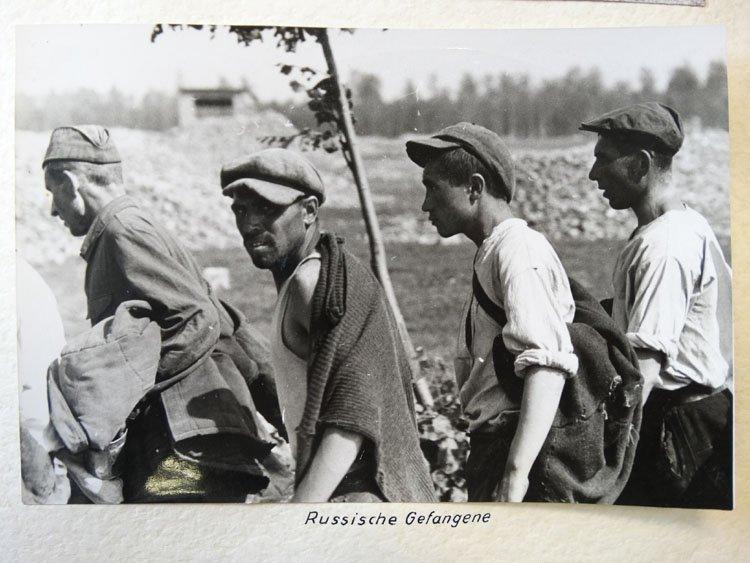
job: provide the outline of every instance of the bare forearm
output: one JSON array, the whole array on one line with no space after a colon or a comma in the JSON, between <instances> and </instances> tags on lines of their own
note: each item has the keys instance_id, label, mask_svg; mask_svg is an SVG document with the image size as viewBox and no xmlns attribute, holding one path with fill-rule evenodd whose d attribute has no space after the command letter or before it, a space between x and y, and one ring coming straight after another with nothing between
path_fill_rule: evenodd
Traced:
<instances>
[{"instance_id":1,"label":"bare forearm","mask_svg":"<svg viewBox=\"0 0 750 563\"><path fill-rule=\"evenodd\" d=\"M359 434L335 428L329 428L325 430L320 444L305 476L295 492L292 502L327 502L355 460L364 439Z\"/></svg>"},{"instance_id":2,"label":"bare forearm","mask_svg":"<svg viewBox=\"0 0 750 563\"><path fill-rule=\"evenodd\" d=\"M555 416L565 381L564 375L560 370L538 367L533 369L525 378L523 395L518 427L510 448L506 471L510 473L518 473L527 476L549 432Z\"/></svg>"},{"instance_id":3,"label":"bare forearm","mask_svg":"<svg viewBox=\"0 0 750 563\"><path fill-rule=\"evenodd\" d=\"M636 349L636 353L638 360L639 370L643 378L643 383L642 402L645 404L656 382L659 380L664 356L661 353L644 349Z\"/></svg>"}]
</instances>

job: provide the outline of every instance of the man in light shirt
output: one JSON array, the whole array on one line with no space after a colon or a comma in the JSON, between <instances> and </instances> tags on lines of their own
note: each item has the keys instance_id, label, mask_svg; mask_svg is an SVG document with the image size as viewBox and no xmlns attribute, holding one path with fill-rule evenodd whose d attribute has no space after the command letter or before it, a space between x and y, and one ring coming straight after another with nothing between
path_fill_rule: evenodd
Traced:
<instances>
[{"instance_id":1,"label":"man in light shirt","mask_svg":"<svg viewBox=\"0 0 750 563\"><path fill-rule=\"evenodd\" d=\"M429 138L407 142L407 154L423 170L423 182L426 192L422 207L442 238L464 233L478 248L474 263L475 282L473 294L466 304L456 363L456 377L464 416L469 420L470 452L465 469L469 501L499 501L546 500L539 483L529 483L529 475L552 426L566 379L577 374L578 363L566 324L574 319L575 307L567 275L557 255L543 235L530 229L523 220L513 217L509 206L515 187L514 164L508 149L496 134L482 127L467 123L458 123L442 130ZM507 321L501 325L478 301L478 291L485 292L490 301L502 310ZM498 366L493 353L498 337L514 359L511 366Z\"/></svg>"},{"instance_id":2,"label":"man in light shirt","mask_svg":"<svg viewBox=\"0 0 750 563\"><path fill-rule=\"evenodd\" d=\"M581 129L600 134L589 178L596 183L613 209L631 209L639 223L617 259L613 276L613 318L636 349L644 382L643 397L644 407L643 424L631 480L621 499L622 503L688 507L730 508L732 504L731 483L731 435L732 415L731 374L731 273L715 236L704 217L681 202L679 190L672 177L672 159L685 139L677 111L653 101L618 109L581 125Z\"/></svg>"}]
</instances>

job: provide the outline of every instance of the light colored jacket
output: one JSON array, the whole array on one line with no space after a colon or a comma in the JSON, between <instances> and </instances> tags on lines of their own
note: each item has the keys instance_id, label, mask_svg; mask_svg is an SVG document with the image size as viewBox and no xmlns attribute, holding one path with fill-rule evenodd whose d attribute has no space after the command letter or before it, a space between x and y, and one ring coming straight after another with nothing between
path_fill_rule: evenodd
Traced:
<instances>
[{"instance_id":1,"label":"light colored jacket","mask_svg":"<svg viewBox=\"0 0 750 563\"><path fill-rule=\"evenodd\" d=\"M102 452L106 450L124 428L128 416L147 391L154 385L160 357L161 343L160 328L150 317L152 308L145 301L127 301L120 304L114 315L103 320L84 333L72 339L63 349L59 358L52 363L48 372L48 390L51 420L66 448L75 455L87 450Z\"/></svg>"}]
</instances>

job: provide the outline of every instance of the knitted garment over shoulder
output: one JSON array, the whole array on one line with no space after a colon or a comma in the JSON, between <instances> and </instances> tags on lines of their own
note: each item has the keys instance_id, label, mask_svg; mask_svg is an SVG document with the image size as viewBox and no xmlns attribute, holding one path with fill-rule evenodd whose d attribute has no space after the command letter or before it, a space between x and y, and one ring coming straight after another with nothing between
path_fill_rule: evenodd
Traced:
<instances>
[{"instance_id":1,"label":"knitted garment over shoulder","mask_svg":"<svg viewBox=\"0 0 750 563\"><path fill-rule=\"evenodd\" d=\"M321 269L312 304L311 331L313 338L313 354L308 366L308 395L298 434L297 481L302 479L315 452L324 428L329 426L359 433L371 444L376 460L376 481L386 499L392 502L436 502L434 489L427 465L420 448L414 412L411 371L392 316L380 285L368 268L343 248L343 240L331 234L323 234L317 248L321 254Z\"/></svg>"}]
</instances>

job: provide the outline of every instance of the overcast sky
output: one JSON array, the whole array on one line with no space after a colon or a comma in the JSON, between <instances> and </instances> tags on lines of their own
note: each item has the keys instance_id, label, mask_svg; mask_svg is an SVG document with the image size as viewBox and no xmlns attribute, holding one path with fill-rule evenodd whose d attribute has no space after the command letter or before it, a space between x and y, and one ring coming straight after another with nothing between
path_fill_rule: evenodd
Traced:
<instances>
[{"instance_id":1,"label":"overcast sky","mask_svg":"<svg viewBox=\"0 0 750 563\"><path fill-rule=\"evenodd\" d=\"M353 71L374 73L381 77L384 97L391 99L401 94L408 78L419 88L426 87L432 74L440 84L453 88L467 71L479 78L504 72L528 74L534 82L560 76L573 66L600 69L607 86L624 79L636 87L641 67L653 69L659 88L664 86L672 69L687 63L703 78L711 60L725 60L725 33L723 27L698 27L540 30L390 30L358 29L353 35L332 30L333 49L342 74L347 79ZM307 44L294 56L276 48L272 37L267 36L264 43L245 47L238 45L235 39L222 31L212 41L206 31L167 31L152 44L149 40L152 26L119 25L42 25L16 27L16 90L32 95L43 95L53 90L60 92L86 87L105 93L113 87L137 97L151 89L173 92L180 82L185 86L214 86L221 76L236 84L243 76L261 100L289 99L288 78L280 75L275 63L290 63L322 68L322 53L318 44Z\"/></svg>"}]
</instances>

